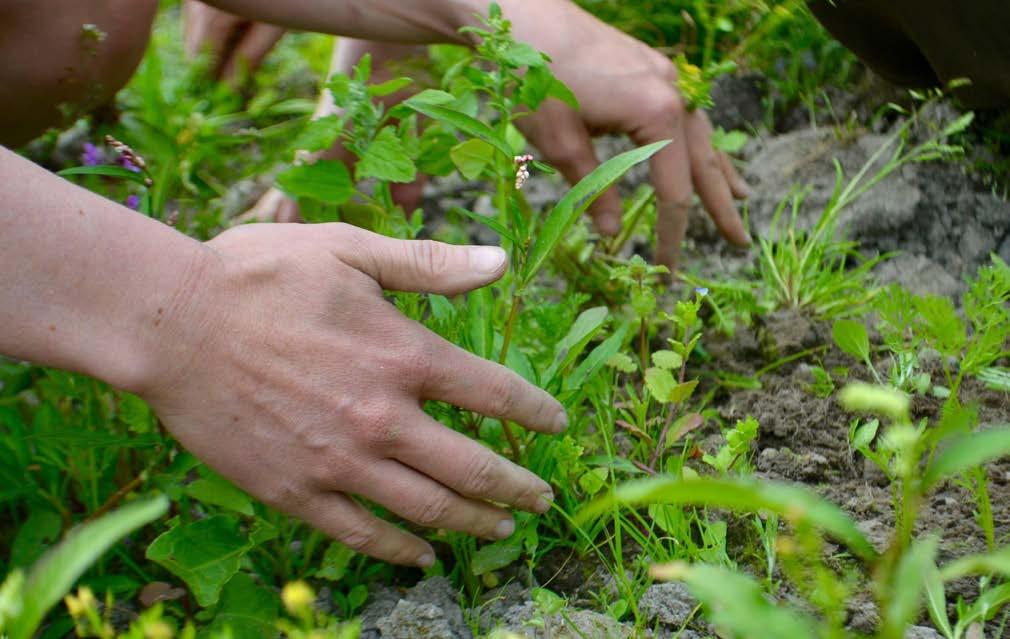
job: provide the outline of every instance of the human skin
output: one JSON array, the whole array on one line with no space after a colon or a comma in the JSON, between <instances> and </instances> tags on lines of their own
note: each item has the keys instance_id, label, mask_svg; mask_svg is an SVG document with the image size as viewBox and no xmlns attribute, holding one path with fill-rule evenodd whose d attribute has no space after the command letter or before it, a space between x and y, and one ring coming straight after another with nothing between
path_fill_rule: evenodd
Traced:
<instances>
[{"instance_id":1,"label":"human skin","mask_svg":"<svg viewBox=\"0 0 1010 639\"><path fill-rule=\"evenodd\" d=\"M5 149L0 151L0 266L6 281L0 292L0 354L83 372L144 397L179 441L219 472L267 503L303 519L356 550L391 562L427 566L435 559L428 543L370 515L351 495L366 497L417 523L496 539L509 535L515 524L503 506L542 512L550 506L551 489L543 480L424 415L424 400L440 400L544 432L559 432L567 421L560 404L507 369L465 353L400 315L382 296L382 288L457 294L495 281L506 269L504 252L494 247L454 247L438 243L396 241L343 225L261 225L231 230L204 244L50 174ZM0 67L0 142L21 144L46 127L108 98L127 79L141 57L156 8L155 0L97 0L91 3L14 1L0 6L0 56L19 62ZM389 0L300 0L282 3L264 0L223 0L217 5L233 13L290 27L409 42L452 41L479 7L451 0L406 3ZM663 110L677 97L666 77L660 91L652 61L633 60L639 53L625 51L624 64L603 75L585 60L562 61L586 54L575 37L559 37L539 23L547 16L588 28L592 19L564 1L502 3L517 20L517 35L554 54L565 79L578 94L628 72L645 85L631 85L653 118L633 132L638 142L662 138L683 124L683 112ZM582 102L598 123L619 125L620 114L590 99ZM691 192L680 179L664 185L660 199L684 205ZM690 167L659 163L659 171L689 179ZM612 59L631 43L618 39L601 50Z\"/></svg>"}]
</instances>

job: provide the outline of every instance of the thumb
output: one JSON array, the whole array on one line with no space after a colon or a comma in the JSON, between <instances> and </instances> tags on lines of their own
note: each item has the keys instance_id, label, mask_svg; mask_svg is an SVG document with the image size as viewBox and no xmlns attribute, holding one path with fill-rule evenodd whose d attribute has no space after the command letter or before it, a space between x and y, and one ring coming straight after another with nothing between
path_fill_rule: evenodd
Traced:
<instances>
[{"instance_id":1,"label":"thumb","mask_svg":"<svg viewBox=\"0 0 1010 639\"><path fill-rule=\"evenodd\" d=\"M345 241L339 242L338 258L375 279L383 289L435 293L450 296L476 289L498 280L505 272L508 262L505 250L492 246L458 246L430 240L398 240L373 233L354 227L341 225L340 232L345 235Z\"/></svg>"}]
</instances>

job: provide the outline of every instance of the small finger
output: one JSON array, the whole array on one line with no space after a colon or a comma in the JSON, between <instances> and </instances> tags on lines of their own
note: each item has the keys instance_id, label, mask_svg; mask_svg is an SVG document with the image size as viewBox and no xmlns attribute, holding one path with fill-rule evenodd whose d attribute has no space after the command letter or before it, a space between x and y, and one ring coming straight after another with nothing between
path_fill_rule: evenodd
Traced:
<instances>
[{"instance_id":1,"label":"small finger","mask_svg":"<svg viewBox=\"0 0 1010 639\"><path fill-rule=\"evenodd\" d=\"M310 501L298 512L291 513L352 549L372 557L392 563L427 568L434 564L435 556L431 546L422 540L391 524L376 517L352 499L341 493L321 493Z\"/></svg>"},{"instance_id":2,"label":"small finger","mask_svg":"<svg viewBox=\"0 0 1010 639\"><path fill-rule=\"evenodd\" d=\"M231 81L237 81L243 73L252 72L259 68L263 60L285 33L285 28L265 23L253 23L246 29L241 38L230 54L222 69L222 78Z\"/></svg>"},{"instance_id":3,"label":"small finger","mask_svg":"<svg viewBox=\"0 0 1010 639\"><path fill-rule=\"evenodd\" d=\"M488 448L424 415L417 425L404 433L402 443L397 452L399 460L463 496L495 502L530 512L543 513L549 508L553 500L553 493L549 485L536 475L496 454Z\"/></svg>"},{"instance_id":4,"label":"small finger","mask_svg":"<svg viewBox=\"0 0 1010 639\"><path fill-rule=\"evenodd\" d=\"M559 433L568 427L567 415L562 405L548 393L528 382L515 372L502 365L483 359L432 334L429 349L431 360L420 392L423 398L447 402L485 416L513 421L531 430L548 433Z\"/></svg>"},{"instance_id":5,"label":"small finger","mask_svg":"<svg viewBox=\"0 0 1010 639\"><path fill-rule=\"evenodd\" d=\"M437 480L394 460L385 460L371 467L372 476L363 478L360 487L353 487L354 491L367 498L388 508L397 515L414 523L429 528L442 528L456 531L487 539L503 539L511 536L515 527L513 519L509 513L486 502L466 498L448 488Z\"/></svg>"},{"instance_id":6,"label":"small finger","mask_svg":"<svg viewBox=\"0 0 1010 639\"><path fill-rule=\"evenodd\" d=\"M718 156L711 144L712 128L703 111L692 111L686 115L685 126L691 170L694 187L700 198L704 207L714 222L721 235L735 245L742 246L749 244L749 239L735 205L729 184Z\"/></svg>"},{"instance_id":7,"label":"small finger","mask_svg":"<svg viewBox=\"0 0 1010 639\"><path fill-rule=\"evenodd\" d=\"M749 198L751 194L751 189L744 179L739 174L731 159L726 153L720 152L718 155L723 173L727 180L734 198L740 200Z\"/></svg>"},{"instance_id":8,"label":"small finger","mask_svg":"<svg viewBox=\"0 0 1010 639\"><path fill-rule=\"evenodd\" d=\"M507 254L498 246L459 246L428 240L397 240L348 225L334 224L325 226L339 234L335 242L339 257L345 262L372 277L385 289L454 295L484 286L500 278L507 268Z\"/></svg>"}]
</instances>

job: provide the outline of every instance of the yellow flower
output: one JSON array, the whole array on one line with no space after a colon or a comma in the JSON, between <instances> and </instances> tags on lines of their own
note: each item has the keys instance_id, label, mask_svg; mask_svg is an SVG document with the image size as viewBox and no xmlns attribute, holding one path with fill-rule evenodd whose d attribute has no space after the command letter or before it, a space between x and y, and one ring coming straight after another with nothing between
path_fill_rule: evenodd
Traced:
<instances>
[{"instance_id":1,"label":"yellow flower","mask_svg":"<svg viewBox=\"0 0 1010 639\"><path fill-rule=\"evenodd\" d=\"M315 599L315 595L311 588L303 581L297 581L286 584L282 590L281 597L283 603L287 611L293 615L302 615L309 611Z\"/></svg>"},{"instance_id":2,"label":"yellow flower","mask_svg":"<svg viewBox=\"0 0 1010 639\"><path fill-rule=\"evenodd\" d=\"M145 639L172 639L174 633L170 625L162 620L155 620L145 625L144 630L144 635Z\"/></svg>"},{"instance_id":3,"label":"yellow flower","mask_svg":"<svg viewBox=\"0 0 1010 639\"><path fill-rule=\"evenodd\" d=\"M97 602L90 588L83 587L78 590L77 596L69 594L65 597L65 602L71 617L76 618L82 616L95 607Z\"/></svg>"}]
</instances>

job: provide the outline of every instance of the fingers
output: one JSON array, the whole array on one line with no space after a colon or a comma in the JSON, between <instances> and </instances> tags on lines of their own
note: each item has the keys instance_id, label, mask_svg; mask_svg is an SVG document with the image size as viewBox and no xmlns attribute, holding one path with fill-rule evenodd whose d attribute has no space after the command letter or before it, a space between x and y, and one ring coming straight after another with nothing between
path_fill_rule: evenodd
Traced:
<instances>
[{"instance_id":1,"label":"fingers","mask_svg":"<svg viewBox=\"0 0 1010 639\"><path fill-rule=\"evenodd\" d=\"M364 477L360 486L354 488L355 492L388 508L397 515L417 524L430 528L443 528L466 533L485 539L503 539L511 536L515 528L513 520L509 513L486 502L465 498L437 481L397 461L387 459L370 466L370 477ZM437 461L437 457L429 461Z\"/></svg>"},{"instance_id":2,"label":"fingers","mask_svg":"<svg viewBox=\"0 0 1010 639\"><path fill-rule=\"evenodd\" d=\"M242 74L258 69L263 60L285 33L285 29L278 26L262 23L252 23L246 30L237 44L227 57L226 61L221 70L221 77L230 81L237 81Z\"/></svg>"},{"instance_id":3,"label":"fingers","mask_svg":"<svg viewBox=\"0 0 1010 639\"><path fill-rule=\"evenodd\" d=\"M723 237L737 246L747 246L749 239L735 205L730 182L726 174L726 167L711 144L712 128L706 115L701 111L691 111L685 117L688 151L694 187L707 211Z\"/></svg>"},{"instance_id":4,"label":"fingers","mask_svg":"<svg viewBox=\"0 0 1010 639\"><path fill-rule=\"evenodd\" d=\"M421 420L413 427L405 431L396 455L399 460L459 494L470 498L490 501L531 512L541 513L548 510L553 499L553 493L549 485L533 473L503 458L479 443L422 414Z\"/></svg>"},{"instance_id":5,"label":"fingers","mask_svg":"<svg viewBox=\"0 0 1010 639\"><path fill-rule=\"evenodd\" d=\"M430 354L431 359L420 391L423 398L444 401L486 416L513 421L529 429L547 433L559 433L567 427L567 416L561 404L545 391L531 384L510 369L476 356L436 336L430 335Z\"/></svg>"},{"instance_id":6,"label":"fingers","mask_svg":"<svg viewBox=\"0 0 1010 639\"><path fill-rule=\"evenodd\" d=\"M387 522L380 520L350 498L340 493L319 493L297 512L292 512L319 530L356 551L387 562L429 568L434 562L435 557L432 549L427 543Z\"/></svg>"},{"instance_id":7,"label":"fingers","mask_svg":"<svg viewBox=\"0 0 1010 639\"><path fill-rule=\"evenodd\" d=\"M731 158L725 153L720 152L718 155L723 173L729 185L734 198L739 199L745 199L751 196L751 192L750 187L739 174L732 162Z\"/></svg>"},{"instance_id":8,"label":"fingers","mask_svg":"<svg viewBox=\"0 0 1010 639\"><path fill-rule=\"evenodd\" d=\"M501 248L489 246L458 246L427 240L396 240L347 225L328 225L340 234L335 248L343 261L372 277L385 289L394 290L438 293L451 296L478 288L497 280L504 274L507 264L507 255Z\"/></svg>"},{"instance_id":9,"label":"fingers","mask_svg":"<svg viewBox=\"0 0 1010 639\"><path fill-rule=\"evenodd\" d=\"M232 219L232 225L238 225L247 223L266 222L289 223L301 221L297 203L276 188L271 188L265 192L250 210Z\"/></svg>"},{"instance_id":10,"label":"fingers","mask_svg":"<svg viewBox=\"0 0 1010 639\"><path fill-rule=\"evenodd\" d=\"M195 58L206 47L215 58L220 56L232 34L242 20L238 17L216 9L195 0L188 0L184 6L184 29L185 47L187 55Z\"/></svg>"},{"instance_id":11,"label":"fingers","mask_svg":"<svg viewBox=\"0 0 1010 639\"><path fill-rule=\"evenodd\" d=\"M516 121L541 153L543 159L558 169L568 182L573 185L597 168L600 163L593 147L591 136L575 111L560 102L552 100L544 104L535 115ZM613 236L620 232L622 213L621 200L616 188L609 188L588 208L597 229L602 235Z\"/></svg>"}]
</instances>

